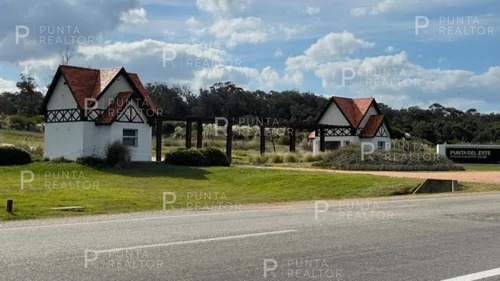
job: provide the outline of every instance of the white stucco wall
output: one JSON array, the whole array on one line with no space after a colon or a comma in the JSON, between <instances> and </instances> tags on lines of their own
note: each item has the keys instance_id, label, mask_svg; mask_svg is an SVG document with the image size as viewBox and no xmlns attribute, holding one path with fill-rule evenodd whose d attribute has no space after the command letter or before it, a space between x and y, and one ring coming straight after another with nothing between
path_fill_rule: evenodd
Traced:
<instances>
[{"instance_id":1,"label":"white stucco wall","mask_svg":"<svg viewBox=\"0 0 500 281\"><path fill-rule=\"evenodd\" d=\"M100 109L104 109L108 107L110 103L110 101L114 100L118 93L126 91L132 91L132 88L128 82L123 75L121 75L117 77L117 78L104 93L100 99L99 98L98 107Z\"/></svg>"},{"instance_id":2,"label":"white stucco wall","mask_svg":"<svg viewBox=\"0 0 500 281\"><path fill-rule=\"evenodd\" d=\"M64 109L70 109L77 108L77 104L67 84L64 85L65 81L62 75L57 82L52 95L50 99L47 104L47 110Z\"/></svg>"},{"instance_id":3,"label":"white stucco wall","mask_svg":"<svg viewBox=\"0 0 500 281\"><path fill-rule=\"evenodd\" d=\"M335 103L332 102L332 103L329 107L325 113L321 118L318 123L321 124L333 125L342 126L350 126L349 122L346 119L340 110Z\"/></svg>"},{"instance_id":4,"label":"white stucco wall","mask_svg":"<svg viewBox=\"0 0 500 281\"><path fill-rule=\"evenodd\" d=\"M357 126L363 129L371 115L376 115L378 114L375 108L372 103L366 114L362 120L361 121L359 126Z\"/></svg>"},{"instance_id":5,"label":"white stucco wall","mask_svg":"<svg viewBox=\"0 0 500 281\"><path fill-rule=\"evenodd\" d=\"M79 157L83 156L83 128L84 122L63 122L61 123L49 123L45 124L44 141L44 157L51 159L61 157L71 160L75 160Z\"/></svg>"}]
</instances>

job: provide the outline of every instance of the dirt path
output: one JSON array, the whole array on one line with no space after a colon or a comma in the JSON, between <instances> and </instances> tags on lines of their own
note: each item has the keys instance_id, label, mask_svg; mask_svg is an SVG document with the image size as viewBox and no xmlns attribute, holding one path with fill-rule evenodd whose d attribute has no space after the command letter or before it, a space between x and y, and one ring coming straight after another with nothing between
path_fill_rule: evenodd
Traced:
<instances>
[{"instance_id":1,"label":"dirt path","mask_svg":"<svg viewBox=\"0 0 500 281\"><path fill-rule=\"evenodd\" d=\"M444 172L410 172L388 171L353 171L333 170L309 168L278 167L264 166L246 166L249 167L256 167L266 169L291 170L315 172L332 173L366 174L403 178L407 178L426 179L430 178L435 179L448 179L469 182L474 182L496 184L500 184L500 171L466 171Z\"/></svg>"}]
</instances>

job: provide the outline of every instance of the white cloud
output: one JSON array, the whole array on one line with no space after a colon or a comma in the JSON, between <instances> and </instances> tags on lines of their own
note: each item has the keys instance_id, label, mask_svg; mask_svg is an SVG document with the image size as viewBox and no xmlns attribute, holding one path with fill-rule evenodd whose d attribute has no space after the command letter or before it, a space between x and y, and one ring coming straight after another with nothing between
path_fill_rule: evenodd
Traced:
<instances>
[{"instance_id":1,"label":"white cloud","mask_svg":"<svg viewBox=\"0 0 500 281\"><path fill-rule=\"evenodd\" d=\"M248 43L255 44L264 42L267 38L267 32L262 28L261 18L251 17L245 18L233 18L229 19L219 18L214 24L208 28L207 32L214 36L218 39L223 40L228 47L233 47L242 44Z\"/></svg>"},{"instance_id":2,"label":"white cloud","mask_svg":"<svg viewBox=\"0 0 500 281\"><path fill-rule=\"evenodd\" d=\"M259 78L258 76L258 80L260 84L258 88L264 90L271 90L275 89L276 85L280 82L280 78L278 72L273 69L269 66L266 66L261 72Z\"/></svg>"},{"instance_id":3,"label":"white cloud","mask_svg":"<svg viewBox=\"0 0 500 281\"><path fill-rule=\"evenodd\" d=\"M388 53L393 53L397 51L397 50L396 48L392 46L388 46L387 48L386 46L385 52Z\"/></svg>"},{"instance_id":4,"label":"white cloud","mask_svg":"<svg viewBox=\"0 0 500 281\"><path fill-rule=\"evenodd\" d=\"M192 16L185 21L185 22L188 26L193 27L194 27L198 26L199 22L197 21L195 17Z\"/></svg>"},{"instance_id":5,"label":"white cloud","mask_svg":"<svg viewBox=\"0 0 500 281\"><path fill-rule=\"evenodd\" d=\"M275 58L279 58L283 56L283 53L281 49L279 48L277 48L274 55Z\"/></svg>"},{"instance_id":6,"label":"white cloud","mask_svg":"<svg viewBox=\"0 0 500 281\"><path fill-rule=\"evenodd\" d=\"M0 93L7 92L15 92L18 90L16 86L16 82L9 80L4 79L0 77Z\"/></svg>"},{"instance_id":7,"label":"white cloud","mask_svg":"<svg viewBox=\"0 0 500 281\"><path fill-rule=\"evenodd\" d=\"M374 46L374 43L368 42L361 39L357 38L350 32L345 31L341 33L330 33L326 35L321 38L315 43L308 48L305 52L306 55L319 62L322 61L328 61L333 59L337 59L345 55L351 54L361 48L370 48Z\"/></svg>"},{"instance_id":8,"label":"white cloud","mask_svg":"<svg viewBox=\"0 0 500 281\"><path fill-rule=\"evenodd\" d=\"M367 8L363 8L359 7L358 8L354 8L350 10L350 14L353 16L357 17L366 15L368 13L368 9Z\"/></svg>"},{"instance_id":9,"label":"white cloud","mask_svg":"<svg viewBox=\"0 0 500 281\"><path fill-rule=\"evenodd\" d=\"M234 11L241 11L245 9L248 3L248 0L196 0L196 4L199 9L213 14L225 14L230 13Z\"/></svg>"},{"instance_id":10,"label":"white cloud","mask_svg":"<svg viewBox=\"0 0 500 281\"><path fill-rule=\"evenodd\" d=\"M320 11L320 7L307 6L306 11L307 14L312 15L318 14Z\"/></svg>"},{"instance_id":11,"label":"white cloud","mask_svg":"<svg viewBox=\"0 0 500 281\"><path fill-rule=\"evenodd\" d=\"M145 24L148 22L146 10L143 8L136 8L138 9L133 9L126 11L122 11L120 15L120 19L123 24L128 25L138 25Z\"/></svg>"}]
</instances>

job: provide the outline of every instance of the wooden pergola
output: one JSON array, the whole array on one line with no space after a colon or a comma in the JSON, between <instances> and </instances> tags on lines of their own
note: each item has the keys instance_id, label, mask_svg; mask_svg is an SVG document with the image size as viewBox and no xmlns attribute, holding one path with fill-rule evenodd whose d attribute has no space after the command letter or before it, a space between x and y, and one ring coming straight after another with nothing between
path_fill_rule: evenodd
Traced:
<instances>
[{"instance_id":1,"label":"wooden pergola","mask_svg":"<svg viewBox=\"0 0 500 281\"><path fill-rule=\"evenodd\" d=\"M290 139L289 144L289 152L296 152L296 135L298 130L306 130L310 131L314 130L316 135L320 137L320 151L325 151L325 136L355 136L357 131L349 126L339 126L319 124L301 123L284 123L279 125L261 124L259 125L260 131L260 153L264 154L266 149L265 138L265 128L287 128ZM162 121L182 121L186 123L185 146L187 148L192 148L192 124L197 122L196 137L196 148L202 148L203 136L203 124L215 124L219 120L215 117L210 117L188 116L184 117L166 116L161 116L156 119L156 161L161 161L162 155ZM227 118L227 123L223 124L226 126L226 155L231 162L232 150L232 145L233 133L232 129L233 123L231 119Z\"/></svg>"}]
</instances>

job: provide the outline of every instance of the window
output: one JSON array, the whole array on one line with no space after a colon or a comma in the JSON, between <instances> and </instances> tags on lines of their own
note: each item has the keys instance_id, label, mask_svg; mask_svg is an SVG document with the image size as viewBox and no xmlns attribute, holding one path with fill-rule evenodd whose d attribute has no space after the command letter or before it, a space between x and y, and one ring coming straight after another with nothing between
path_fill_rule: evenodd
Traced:
<instances>
[{"instance_id":1,"label":"window","mask_svg":"<svg viewBox=\"0 0 500 281\"><path fill-rule=\"evenodd\" d=\"M132 146L137 147L138 143L138 130L134 129L123 129L123 137L122 141L124 145L128 146Z\"/></svg>"},{"instance_id":2,"label":"window","mask_svg":"<svg viewBox=\"0 0 500 281\"><path fill-rule=\"evenodd\" d=\"M385 141L378 141L377 146L378 149L381 150L385 150Z\"/></svg>"},{"instance_id":3,"label":"window","mask_svg":"<svg viewBox=\"0 0 500 281\"><path fill-rule=\"evenodd\" d=\"M337 149L341 146L341 142L339 141L325 141L325 150L332 150Z\"/></svg>"}]
</instances>

